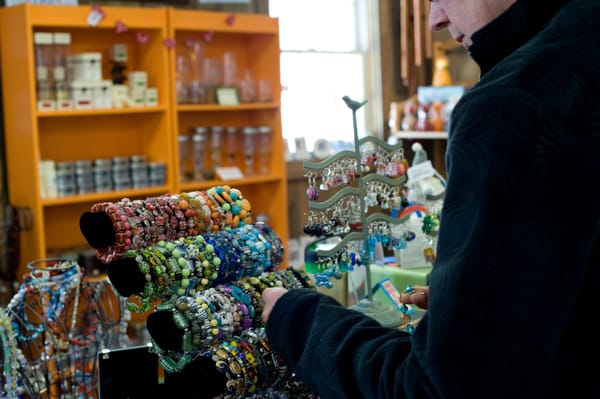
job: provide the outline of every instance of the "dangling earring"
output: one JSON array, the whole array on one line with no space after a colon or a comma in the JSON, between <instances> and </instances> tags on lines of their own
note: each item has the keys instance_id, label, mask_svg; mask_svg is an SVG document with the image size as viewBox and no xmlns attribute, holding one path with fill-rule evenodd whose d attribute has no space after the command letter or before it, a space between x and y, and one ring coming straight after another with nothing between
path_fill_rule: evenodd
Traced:
<instances>
[{"instance_id":1,"label":"dangling earring","mask_svg":"<svg viewBox=\"0 0 600 399\"><path fill-rule=\"evenodd\" d=\"M314 175L310 174L308 178L308 186L306 192L307 199L310 201L317 201L319 198L319 191L317 187L316 186L316 181Z\"/></svg>"}]
</instances>

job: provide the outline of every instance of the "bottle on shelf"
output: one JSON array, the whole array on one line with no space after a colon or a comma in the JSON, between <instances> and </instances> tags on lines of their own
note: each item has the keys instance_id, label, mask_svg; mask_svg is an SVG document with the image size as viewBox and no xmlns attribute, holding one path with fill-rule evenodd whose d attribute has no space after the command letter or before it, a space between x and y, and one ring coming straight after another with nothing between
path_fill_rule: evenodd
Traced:
<instances>
[{"instance_id":1,"label":"bottle on shelf","mask_svg":"<svg viewBox=\"0 0 600 399\"><path fill-rule=\"evenodd\" d=\"M240 102L245 103L251 103L257 101L257 83L253 75L253 71L247 68L244 72L243 77L240 81Z\"/></svg>"},{"instance_id":2,"label":"bottle on shelf","mask_svg":"<svg viewBox=\"0 0 600 399\"><path fill-rule=\"evenodd\" d=\"M192 70L191 61L186 51L178 51L176 55L176 67L175 80L177 104L186 104L190 103L191 93L191 78Z\"/></svg>"},{"instance_id":3,"label":"bottle on shelf","mask_svg":"<svg viewBox=\"0 0 600 399\"><path fill-rule=\"evenodd\" d=\"M226 158L227 166L235 166L237 163L238 141L238 131L237 127L233 126L229 126L225 128L225 146Z\"/></svg>"},{"instance_id":4,"label":"bottle on shelf","mask_svg":"<svg viewBox=\"0 0 600 399\"><path fill-rule=\"evenodd\" d=\"M229 87L236 88L239 86L238 67L236 57L234 53L230 52L225 52L222 57L223 73L223 87Z\"/></svg>"},{"instance_id":5,"label":"bottle on shelf","mask_svg":"<svg viewBox=\"0 0 600 399\"><path fill-rule=\"evenodd\" d=\"M244 139L244 164L245 168L244 173L249 176L254 175L255 173L255 150L256 144L257 128L253 126L245 126L242 131Z\"/></svg>"},{"instance_id":6,"label":"bottle on shelf","mask_svg":"<svg viewBox=\"0 0 600 399\"><path fill-rule=\"evenodd\" d=\"M213 170L215 170L221 166L221 161L222 144L224 129L224 127L219 125L214 125L210 127L210 147L212 166Z\"/></svg>"},{"instance_id":7,"label":"bottle on shelf","mask_svg":"<svg viewBox=\"0 0 600 399\"><path fill-rule=\"evenodd\" d=\"M194 128L194 133L192 137L193 144L192 148L193 152L192 156L193 162L193 180L197 181L204 180L206 174L205 167L205 162L207 143L207 139L208 129L201 126Z\"/></svg>"},{"instance_id":8,"label":"bottle on shelf","mask_svg":"<svg viewBox=\"0 0 600 399\"><path fill-rule=\"evenodd\" d=\"M53 51L53 35L49 32L35 32L34 37L36 75L37 102L39 110L55 110L55 94L52 85Z\"/></svg>"},{"instance_id":9,"label":"bottle on shelf","mask_svg":"<svg viewBox=\"0 0 600 399\"><path fill-rule=\"evenodd\" d=\"M256 152L258 156L259 170L260 174L268 174L271 155L272 141L272 136L273 132L271 127L267 125L262 125L257 128L257 143Z\"/></svg>"},{"instance_id":10,"label":"bottle on shelf","mask_svg":"<svg viewBox=\"0 0 600 399\"><path fill-rule=\"evenodd\" d=\"M189 60L190 71L189 94L189 103L194 104L202 104L206 102L206 93L202 83L202 64L204 56L204 50L202 44L199 40L191 39L185 40L185 46L187 49Z\"/></svg>"},{"instance_id":11,"label":"bottle on shelf","mask_svg":"<svg viewBox=\"0 0 600 399\"><path fill-rule=\"evenodd\" d=\"M190 169L189 167L191 155L190 147L191 137L187 134L179 134L178 137L179 161L179 178L181 182L188 181L190 177Z\"/></svg>"},{"instance_id":12,"label":"bottle on shelf","mask_svg":"<svg viewBox=\"0 0 600 399\"><path fill-rule=\"evenodd\" d=\"M53 73L52 75L57 109L72 109L72 103L68 86L67 65L67 59L70 53L71 37L70 33L66 32L55 32L53 35L53 62L52 67Z\"/></svg>"},{"instance_id":13,"label":"bottle on shelf","mask_svg":"<svg viewBox=\"0 0 600 399\"><path fill-rule=\"evenodd\" d=\"M202 84L205 94L205 104L217 104L216 93L217 88L222 84L223 78L222 64L221 64L220 60L213 58L205 57L202 62L203 66L202 67L203 73Z\"/></svg>"}]
</instances>

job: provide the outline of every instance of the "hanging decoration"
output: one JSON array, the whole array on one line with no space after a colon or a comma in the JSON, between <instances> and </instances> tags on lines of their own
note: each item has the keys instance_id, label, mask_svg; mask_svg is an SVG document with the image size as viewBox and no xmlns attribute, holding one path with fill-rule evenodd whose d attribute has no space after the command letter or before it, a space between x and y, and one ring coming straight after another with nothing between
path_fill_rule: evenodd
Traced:
<instances>
[{"instance_id":1,"label":"hanging decoration","mask_svg":"<svg viewBox=\"0 0 600 399\"><path fill-rule=\"evenodd\" d=\"M115 21L115 30L117 34L121 34L128 31L128 26L119 19Z\"/></svg>"},{"instance_id":2,"label":"hanging decoration","mask_svg":"<svg viewBox=\"0 0 600 399\"><path fill-rule=\"evenodd\" d=\"M230 26L232 26L235 22L236 17L235 14L231 13L233 14L229 14L226 19L226 24Z\"/></svg>"},{"instance_id":3,"label":"hanging decoration","mask_svg":"<svg viewBox=\"0 0 600 399\"><path fill-rule=\"evenodd\" d=\"M141 44L145 44L149 42L150 38L150 34L149 33L140 31L136 33L136 41Z\"/></svg>"},{"instance_id":4,"label":"hanging decoration","mask_svg":"<svg viewBox=\"0 0 600 399\"><path fill-rule=\"evenodd\" d=\"M171 49L176 47L176 39L174 38L166 38L163 40L163 44L167 49Z\"/></svg>"},{"instance_id":5,"label":"hanging decoration","mask_svg":"<svg viewBox=\"0 0 600 399\"><path fill-rule=\"evenodd\" d=\"M92 5L91 8L90 12L87 17L87 23L91 26L97 26L105 17L105 13L102 8L98 5Z\"/></svg>"},{"instance_id":6,"label":"hanging decoration","mask_svg":"<svg viewBox=\"0 0 600 399\"><path fill-rule=\"evenodd\" d=\"M214 35L214 31L207 31L202 33L202 37L204 41L204 42L209 43L213 40Z\"/></svg>"}]
</instances>

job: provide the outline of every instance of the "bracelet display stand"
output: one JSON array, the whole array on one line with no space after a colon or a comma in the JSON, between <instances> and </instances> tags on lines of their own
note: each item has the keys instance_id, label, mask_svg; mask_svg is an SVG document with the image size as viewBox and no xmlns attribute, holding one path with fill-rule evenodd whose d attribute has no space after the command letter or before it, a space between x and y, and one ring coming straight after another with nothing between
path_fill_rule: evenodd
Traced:
<instances>
[{"instance_id":1,"label":"bracelet display stand","mask_svg":"<svg viewBox=\"0 0 600 399\"><path fill-rule=\"evenodd\" d=\"M0 310L0 337L4 355L0 360L3 372L1 378L0 397L9 399L24 398L51 398L63 399L96 397L97 373L97 354L104 348L126 346L128 339L126 330L129 313L124 306L124 302L105 278L89 278L83 274L79 265L74 261L66 259L45 259L32 262L28 265L30 271L23 276L23 282L5 309Z\"/></svg>"},{"instance_id":2,"label":"bracelet display stand","mask_svg":"<svg viewBox=\"0 0 600 399\"><path fill-rule=\"evenodd\" d=\"M352 308L370 316L385 326L396 327L406 321L410 307L403 307L401 313L394 307L372 299L371 264L375 263L375 253L377 245L396 247L404 245L415 236L402 227L409 217L400 211L407 207L406 188L408 163L405 158L402 143L390 146L374 136L358 137L356 113L366 102L356 102L345 95L344 102L352 110L354 137L354 151L349 150L341 151L321 162L304 161L305 176L308 180L307 196L309 209L308 222L304 230L306 234L319 238L306 248L305 259L306 271L314 274L317 285L330 287L332 278L338 278L356 266L364 266L366 270L366 298L360 299ZM327 200L319 201L321 194L325 191L332 193Z\"/></svg>"},{"instance_id":3,"label":"bracelet display stand","mask_svg":"<svg viewBox=\"0 0 600 399\"><path fill-rule=\"evenodd\" d=\"M282 241L266 223L252 223L250 204L239 190L226 186L217 186L208 190L132 201L125 199L119 202L94 205L91 211L83 214L80 220L81 231L104 263L110 280L120 295L127 299L127 308L134 312L151 311L146 320L146 326L151 338L151 350L158 355L160 364L170 378L174 377L186 384L195 386L194 397L211 399L218 395L223 398L267 398L272 397L317 398L293 374L269 345L263 328L261 292L267 287L314 288L314 283L303 270L278 268L284 259Z\"/></svg>"}]
</instances>

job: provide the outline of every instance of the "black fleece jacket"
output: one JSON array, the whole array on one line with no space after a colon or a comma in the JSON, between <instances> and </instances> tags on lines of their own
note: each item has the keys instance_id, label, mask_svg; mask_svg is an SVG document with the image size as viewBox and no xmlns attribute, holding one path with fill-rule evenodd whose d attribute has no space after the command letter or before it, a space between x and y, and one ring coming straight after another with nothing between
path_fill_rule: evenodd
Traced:
<instances>
[{"instance_id":1,"label":"black fleece jacket","mask_svg":"<svg viewBox=\"0 0 600 399\"><path fill-rule=\"evenodd\" d=\"M437 259L430 278L429 309L412 336L396 330L383 328L368 317L340 306L331 298L309 290L292 290L279 299L267 324L268 339L296 374L323 398L404 398L419 399L438 398L509 399L600 398L600 381L596 380L600 353L600 191L597 187L600 175L600 0L519 0L504 13L474 35L470 53L481 69L481 80L463 96L453 111L446 156L447 188L442 214Z\"/></svg>"}]
</instances>

